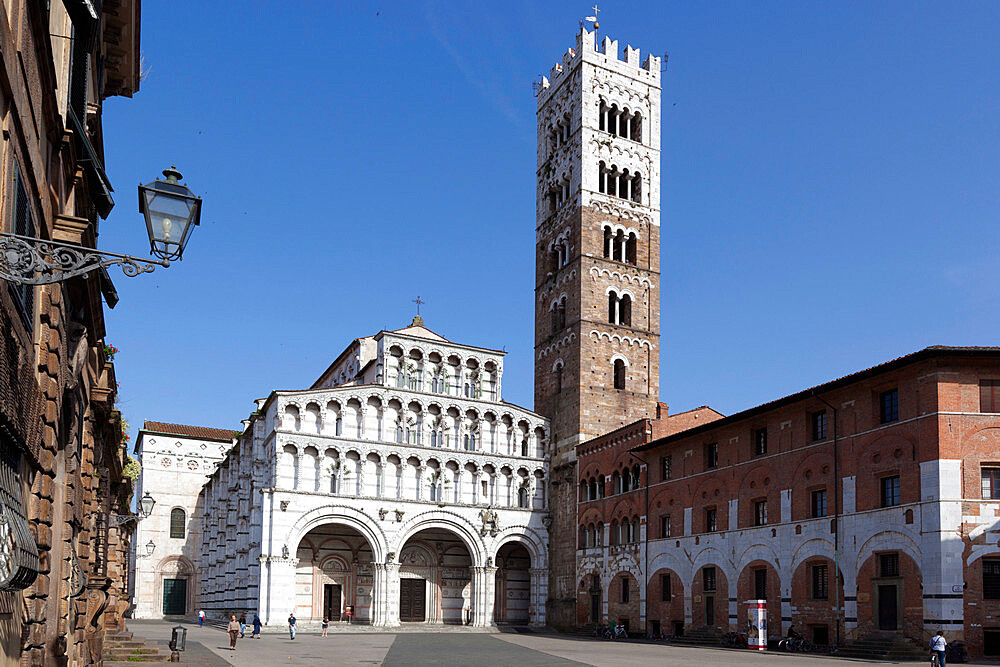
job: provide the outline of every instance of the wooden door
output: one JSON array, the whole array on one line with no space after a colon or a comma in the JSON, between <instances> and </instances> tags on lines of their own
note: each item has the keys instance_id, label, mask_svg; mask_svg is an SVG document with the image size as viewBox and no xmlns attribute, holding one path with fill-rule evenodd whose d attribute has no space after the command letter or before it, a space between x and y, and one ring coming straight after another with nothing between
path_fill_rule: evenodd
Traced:
<instances>
[{"instance_id":1,"label":"wooden door","mask_svg":"<svg viewBox=\"0 0 1000 667\"><path fill-rule=\"evenodd\" d=\"M338 584L324 584L324 604L323 609L324 616L332 622L340 621L341 617L341 609L342 587Z\"/></svg>"},{"instance_id":2,"label":"wooden door","mask_svg":"<svg viewBox=\"0 0 1000 667\"><path fill-rule=\"evenodd\" d=\"M162 611L164 615L184 615L186 612L186 579L163 579L163 600Z\"/></svg>"},{"instance_id":3,"label":"wooden door","mask_svg":"<svg viewBox=\"0 0 1000 667\"><path fill-rule=\"evenodd\" d=\"M705 603L705 624L709 627L714 627L715 623L715 597L712 595L707 595L704 597Z\"/></svg>"},{"instance_id":4,"label":"wooden door","mask_svg":"<svg viewBox=\"0 0 1000 667\"><path fill-rule=\"evenodd\" d=\"M426 620L425 613L425 604L426 584L424 579L400 579L400 604L399 609L400 621L411 622L422 622Z\"/></svg>"},{"instance_id":5,"label":"wooden door","mask_svg":"<svg viewBox=\"0 0 1000 667\"><path fill-rule=\"evenodd\" d=\"M898 630L898 622L897 586L893 584L878 586L878 618L880 630Z\"/></svg>"}]
</instances>

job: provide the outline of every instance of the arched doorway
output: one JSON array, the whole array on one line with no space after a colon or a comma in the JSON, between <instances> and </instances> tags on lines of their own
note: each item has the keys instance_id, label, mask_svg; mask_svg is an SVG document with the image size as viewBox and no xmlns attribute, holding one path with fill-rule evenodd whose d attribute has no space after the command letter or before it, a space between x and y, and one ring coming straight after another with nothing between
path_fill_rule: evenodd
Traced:
<instances>
[{"instance_id":1,"label":"arched doorway","mask_svg":"<svg viewBox=\"0 0 1000 667\"><path fill-rule=\"evenodd\" d=\"M504 544L497 553L496 566L497 566L495 591L494 618L496 623L526 625L530 622L531 566L531 557L525 546L515 541Z\"/></svg>"},{"instance_id":2,"label":"arched doorway","mask_svg":"<svg viewBox=\"0 0 1000 667\"><path fill-rule=\"evenodd\" d=\"M303 621L328 619L332 622L347 622L347 607L353 607L353 622L370 623L372 618L373 558L371 546L365 537L355 529L341 524L331 523L314 527L299 542L296 555L298 561L295 578L295 601L294 610L297 618Z\"/></svg>"},{"instance_id":3,"label":"arched doorway","mask_svg":"<svg viewBox=\"0 0 1000 667\"><path fill-rule=\"evenodd\" d=\"M417 532L406 541L399 555L399 621L404 622L417 622L455 624L471 624L472 600L471 554L465 543L451 531L439 528L429 528Z\"/></svg>"}]
</instances>

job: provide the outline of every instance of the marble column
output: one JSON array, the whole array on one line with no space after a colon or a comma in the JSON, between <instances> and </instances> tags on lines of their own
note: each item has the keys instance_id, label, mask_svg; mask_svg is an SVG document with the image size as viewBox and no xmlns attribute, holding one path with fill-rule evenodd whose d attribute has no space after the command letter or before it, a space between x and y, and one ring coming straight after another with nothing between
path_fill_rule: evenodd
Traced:
<instances>
[{"instance_id":1,"label":"marble column","mask_svg":"<svg viewBox=\"0 0 1000 667\"><path fill-rule=\"evenodd\" d=\"M389 562L384 565L384 584L381 588L380 593L381 603L383 607L383 621L380 625L394 627L400 625L399 614L400 574L400 564Z\"/></svg>"},{"instance_id":2,"label":"marble column","mask_svg":"<svg viewBox=\"0 0 1000 667\"><path fill-rule=\"evenodd\" d=\"M495 584L497 567L490 565L471 568L472 572L472 608L473 614L472 625L476 627L487 627L495 625L494 615L495 593Z\"/></svg>"},{"instance_id":3,"label":"marble column","mask_svg":"<svg viewBox=\"0 0 1000 667\"><path fill-rule=\"evenodd\" d=\"M264 625L279 626L284 625L289 615L295 608L296 570L298 562L297 558L261 557L261 614Z\"/></svg>"},{"instance_id":4,"label":"marble column","mask_svg":"<svg viewBox=\"0 0 1000 667\"><path fill-rule=\"evenodd\" d=\"M543 627L546 623L546 603L548 596L548 568L532 568L529 570L530 576L529 603L529 622L531 626L538 627Z\"/></svg>"}]
</instances>

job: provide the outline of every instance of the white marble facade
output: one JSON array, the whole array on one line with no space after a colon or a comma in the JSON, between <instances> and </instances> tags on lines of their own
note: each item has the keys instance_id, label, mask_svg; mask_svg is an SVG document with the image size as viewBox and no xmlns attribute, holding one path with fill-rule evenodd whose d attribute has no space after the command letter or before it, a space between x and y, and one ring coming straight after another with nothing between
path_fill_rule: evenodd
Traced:
<instances>
[{"instance_id":1,"label":"white marble facade","mask_svg":"<svg viewBox=\"0 0 1000 667\"><path fill-rule=\"evenodd\" d=\"M138 522L132 543L133 618L161 618L165 615L188 615L196 613L199 579L202 511L198 505L201 488L234 443L234 431L147 422L136 438L135 452L142 467L135 494L137 499L148 493L156 500L151 515ZM152 553L147 553L148 544L152 544Z\"/></svg>"},{"instance_id":2,"label":"white marble facade","mask_svg":"<svg viewBox=\"0 0 1000 667\"><path fill-rule=\"evenodd\" d=\"M274 391L244 423L245 433L204 486L200 501L204 523L200 596L207 613L258 612L265 625L282 626L292 610L301 624L346 620L347 607L353 607L354 621L389 627L406 621L482 625L505 622L544 625L547 592L548 424L545 418L501 400L503 352L453 343L425 328L419 317L405 328L355 340L308 390Z\"/></svg>"}]
</instances>

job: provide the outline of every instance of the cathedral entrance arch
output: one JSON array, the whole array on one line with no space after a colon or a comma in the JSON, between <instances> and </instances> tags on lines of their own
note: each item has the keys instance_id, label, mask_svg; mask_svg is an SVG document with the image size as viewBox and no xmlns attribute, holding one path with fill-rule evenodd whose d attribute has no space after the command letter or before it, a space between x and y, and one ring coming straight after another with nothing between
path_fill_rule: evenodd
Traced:
<instances>
[{"instance_id":1,"label":"cathedral entrance arch","mask_svg":"<svg viewBox=\"0 0 1000 667\"><path fill-rule=\"evenodd\" d=\"M299 542L296 553L297 562L295 574L294 611L297 618L303 621L318 621L326 618L333 623L347 621L346 610L349 605L354 607L354 622L369 623L372 619L374 578L373 549L366 537L353 527L338 523L326 523L314 527L305 534Z\"/></svg>"},{"instance_id":2,"label":"cathedral entrance arch","mask_svg":"<svg viewBox=\"0 0 1000 667\"><path fill-rule=\"evenodd\" d=\"M427 528L416 532L405 541L399 555L399 572L400 582L398 603L401 622L419 622L449 624L470 624L474 599L472 581L472 555L464 540L453 532L442 528Z\"/></svg>"},{"instance_id":3,"label":"cathedral entrance arch","mask_svg":"<svg viewBox=\"0 0 1000 667\"><path fill-rule=\"evenodd\" d=\"M531 619L531 556L525 546L517 541L511 541L501 546L497 553L496 562L496 594L494 606L494 619L499 624L527 625Z\"/></svg>"}]
</instances>

